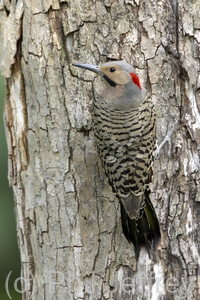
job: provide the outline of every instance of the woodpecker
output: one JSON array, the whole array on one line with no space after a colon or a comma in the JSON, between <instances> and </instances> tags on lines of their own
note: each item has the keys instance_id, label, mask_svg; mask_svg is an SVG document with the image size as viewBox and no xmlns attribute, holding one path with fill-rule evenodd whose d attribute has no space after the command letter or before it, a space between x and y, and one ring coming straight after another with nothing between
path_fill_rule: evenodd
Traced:
<instances>
[{"instance_id":1,"label":"woodpecker","mask_svg":"<svg viewBox=\"0 0 200 300\"><path fill-rule=\"evenodd\" d=\"M140 80L136 73L135 69L129 64L123 61L112 61L104 64L100 67L94 65L78 63L73 64L73 66L82 68L93 72L101 76L104 82L104 86L100 92L94 94L92 117L94 134L99 155L110 185L114 193L120 201L121 211L121 218L123 231L128 241L133 243L135 250L135 256L138 261L140 251L142 246L146 247L149 257L156 248L160 239L160 232L159 223L154 209L150 199L150 194L149 183L151 182L153 173L153 160L156 142L156 136L155 113L152 101L146 97L146 90L141 84Z\"/></svg>"}]
</instances>

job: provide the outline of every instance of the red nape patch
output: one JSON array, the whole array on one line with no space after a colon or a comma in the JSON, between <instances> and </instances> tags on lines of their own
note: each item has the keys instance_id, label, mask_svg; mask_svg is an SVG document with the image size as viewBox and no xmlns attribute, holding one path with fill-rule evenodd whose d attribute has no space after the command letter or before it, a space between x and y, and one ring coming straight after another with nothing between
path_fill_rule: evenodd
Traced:
<instances>
[{"instance_id":1,"label":"red nape patch","mask_svg":"<svg viewBox=\"0 0 200 300\"><path fill-rule=\"evenodd\" d=\"M132 78L133 83L136 84L141 90L141 86L139 77L134 73L130 73L130 75Z\"/></svg>"}]
</instances>

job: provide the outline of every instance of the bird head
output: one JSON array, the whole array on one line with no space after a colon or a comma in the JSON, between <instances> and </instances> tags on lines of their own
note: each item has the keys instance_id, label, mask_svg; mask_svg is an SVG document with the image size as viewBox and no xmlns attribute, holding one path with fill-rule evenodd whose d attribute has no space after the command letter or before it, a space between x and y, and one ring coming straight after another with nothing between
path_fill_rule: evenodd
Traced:
<instances>
[{"instance_id":1,"label":"bird head","mask_svg":"<svg viewBox=\"0 0 200 300\"><path fill-rule=\"evenodd\" d=\"M82 68L93 72L99 75L103 78L105 83L105 87L99 92L100 96L110 105L117 109L124 110L128 110L133 108L137 108L139 106L143 103L145 99L146 91L142 86L134 68L129 64L123 61L111 61L113 62L108 62L99 67L95 65L77 63L72 65L74 66Z\"/></svg>"}]
</instances>

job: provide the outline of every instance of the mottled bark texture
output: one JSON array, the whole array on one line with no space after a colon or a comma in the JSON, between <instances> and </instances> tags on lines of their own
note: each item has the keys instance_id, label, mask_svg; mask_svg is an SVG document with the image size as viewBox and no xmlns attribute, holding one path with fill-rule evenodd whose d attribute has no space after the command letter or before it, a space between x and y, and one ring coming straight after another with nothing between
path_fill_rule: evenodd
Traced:
<instances>
[{"instance_id":1,"label":"mottled bark texture","mask_svg":"<svg viewBox=\"0 0 200 300\"><path fill-rule=\"evenodd\" d=\"M199 299L198 293L199 289L200 215L199 157L200 143L200 66L199 57L200 31L200 0L103 0L34 1L20 0L11 2L1 0L0 5L0 39L1 71L6 80L5 121L9 155L9 180L14 192L18 239L21 256L23 299L60 299L154 299ZM121 230L119 203L114 197L109 187L96 152L91 125L90 109L93 97L92 86L98 87L101 82L90 73L71 67L71 62L100 63L110 60L122 59L134 65L155 104L157 115L157 136L159 145L168 133L168 141L161 150L155 165L154 181L152 185L152 199L162 228L162 239L154 260L150 260L143 250L136 265L133 246L127 242Z\"/></svg>"}]
</instances>

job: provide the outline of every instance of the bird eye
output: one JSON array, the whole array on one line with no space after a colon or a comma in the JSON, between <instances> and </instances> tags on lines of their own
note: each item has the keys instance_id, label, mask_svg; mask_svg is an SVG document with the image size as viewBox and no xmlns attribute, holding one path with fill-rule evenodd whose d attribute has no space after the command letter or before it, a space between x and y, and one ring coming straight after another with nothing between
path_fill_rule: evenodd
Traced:
<instances>
[{"instance_id":1,"label":"bird eye","mask_svg":"<svg viewBox=\"0 0 200 300\"><path fill-rule=\"evenodd\" d=\"M116 69L113 67L111 67L110 70L110 72L114 72Z\"/></svg>"}]
</instances>

